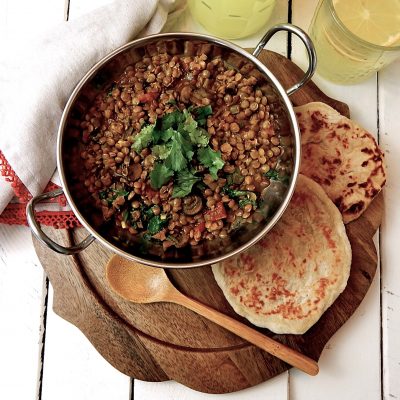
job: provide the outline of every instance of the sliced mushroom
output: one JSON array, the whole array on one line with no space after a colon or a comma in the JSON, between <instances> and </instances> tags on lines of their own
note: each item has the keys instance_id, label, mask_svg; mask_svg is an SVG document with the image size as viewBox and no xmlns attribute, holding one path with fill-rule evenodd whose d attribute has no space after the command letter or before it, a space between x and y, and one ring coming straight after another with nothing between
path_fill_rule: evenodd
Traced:
<instances>
[{"instance_id":1,"label":"sliced mushroom","mask_svg":"<svg viewBox=\"0 0 400 400\"><path fill-rule=\"evenodd\" d=\"M181 234L174 237L174 240L172 240L173 243L176 248L181 248L187 245L188 244L190 239L188 235L184 233Z\"/></svg>"},{"instance_id":2,"label":"sliced mushroom","mask_svg":"<svg viewBox=\"0 0 400 400\"><path fill-rule=\"evenodd\" d=\"M202 200L200 196L194 195L190 195L192 196L188 196L183 199L183 210L186 215L194 215L201 211L201 210L203 206Z\"/></svg>"}]
</instances>

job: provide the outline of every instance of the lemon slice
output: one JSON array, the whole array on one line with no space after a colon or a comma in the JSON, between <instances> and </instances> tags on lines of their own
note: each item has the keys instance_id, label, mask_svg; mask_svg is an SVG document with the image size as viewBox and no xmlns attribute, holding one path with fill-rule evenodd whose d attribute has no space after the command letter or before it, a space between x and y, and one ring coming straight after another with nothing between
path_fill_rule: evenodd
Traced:
<instances>
[{"instance_id":1,"label":"lemon slice","mask_svg":"<svg viewBox=\"0 0 400 400\"><path fill-rule=\"evenodd\" d=\"M400 45L400 0L333 0L333 5L338 16L345 26L353 33L362 39L370 43L388 47Z\"/></svg>"}]
</instances>

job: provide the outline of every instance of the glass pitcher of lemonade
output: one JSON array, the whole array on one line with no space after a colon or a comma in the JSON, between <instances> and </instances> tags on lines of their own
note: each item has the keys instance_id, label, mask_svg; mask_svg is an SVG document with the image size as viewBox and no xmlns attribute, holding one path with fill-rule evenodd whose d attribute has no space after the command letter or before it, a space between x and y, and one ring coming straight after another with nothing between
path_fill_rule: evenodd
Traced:
<instances>
[{"instance_id":1,"label":"glass pitcher of lemonade","mask_svg":"<svg viewBox=\"0 0 400 400\"><path fill-rule=\"evenodd\" d=\"M400 55L400 0L320 0L311 23L309 32L315 46L318 57L318 66L317 71L323 76L332 81L340 83L353 83L361 81L391 62Z\"/></svg>"},{"instance_id":2,"label":"glass pitcher of lemonade","mask_svg":"<svg viewBox=\"0 0 400 400\"><path fill-rule=\"evenodd\" d=\"M275 4L275 0L189 0L188 3L192 14L207 31L219 37L229 39L236 39L248 36L256 32L264 26L270 17Z\"/></svg>"}]
</instances>

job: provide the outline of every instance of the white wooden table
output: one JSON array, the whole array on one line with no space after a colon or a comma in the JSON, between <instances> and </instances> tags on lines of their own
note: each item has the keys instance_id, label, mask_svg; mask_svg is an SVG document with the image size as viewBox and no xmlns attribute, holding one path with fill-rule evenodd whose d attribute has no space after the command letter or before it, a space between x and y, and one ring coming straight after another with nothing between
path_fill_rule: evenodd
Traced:
<instances>
[{"instance_id":1,"label":"white wooden table","mask_svg":"<svg viewBox=\"0 0 400 400\"><path fill-rule=\"evenodd\" d=\"M400 399L400 270L396 256L400 241L400 176L398 161L400 157L400 59L386 69L362 84L351 86L334 85L317 76L313 79L329 95L349 104L353 118L376 135L385 152L388 169L388 183L385 189L385 214L382 226L375 242L379 248L380 258L377 274L367 295L358 310L330 341L323 352L320 361L320 374L316 377L310 377L298 371L292 370L253 388L229 395L220 395L220 399L319 400L357 400ZM83 399L143 400L204 399L216 397L193 391L175 382L149 383L131 379L118 372L101 357L79 330L54 314L52 310L52 290L33 249L30 232L26 227L0 225L0 399L27 399L36 398L46 400ZM70 0L68 13L63 0L0 0L0 41L36 35L54 24L75 18L110 0ZM307 29L318 0L278 0L274 15L268 26L278 22L291 22ZM269 48L282 54L288 55L304 69L306 65L306 56L301 43L294 38L288 43L287 35L282 33L274 37ZM176 30L205 32L186 11L176 25ZM260 32L253 36L236 42L244 47L253 47L264 32Z\"/></svg>"}]
</instances>

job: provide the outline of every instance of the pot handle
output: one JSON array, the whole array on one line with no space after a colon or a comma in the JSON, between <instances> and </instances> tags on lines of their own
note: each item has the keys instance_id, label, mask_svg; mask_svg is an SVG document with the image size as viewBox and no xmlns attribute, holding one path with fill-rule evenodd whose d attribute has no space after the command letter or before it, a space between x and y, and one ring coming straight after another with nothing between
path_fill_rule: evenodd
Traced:
<instances>
[{"instance_id":1,"label":"pot handle","mask_svg":"<svg viewBox=\"0 0 400 400\"><path fill-rule=\"evenodd\" d=\"M89 246L95 239L92 235L87 236L82 242L76 245L70 247L66 247L62 246L55 242L46 235L42 230L38 222L36 221L34 209L36 204L41 201L44 200L57 197L63 194L63 189L58 189L51 192L44 193L35 197L31 199L27 205L26 211L27 215L27 220L31 230L35 236L40 242L48 247L52 250L58 253L66 255L70 255L75 254L80 252Z\"/></svg>"},{"instance_id":2,"label":"pot handle","mask_svg":"<svg viewBox=\"0 0 400 400\"><path fill-rule=\"evenodd\" d=\"M272 27L263 37L257 45L253 52L253 56L257 57L261 51L263 49L274 34L280 31L287 31L293 33L301 39L305 46L308 54L309 62L309 66L307 71L301 81L297 83L291 87L286 91L289 96L293 94L309 81L313 75L315 71L317 62L317 58L315 48L310 38L305 31L298 27L294 25L288 24L279 24Z\"/></svg>"}]
</instances>

